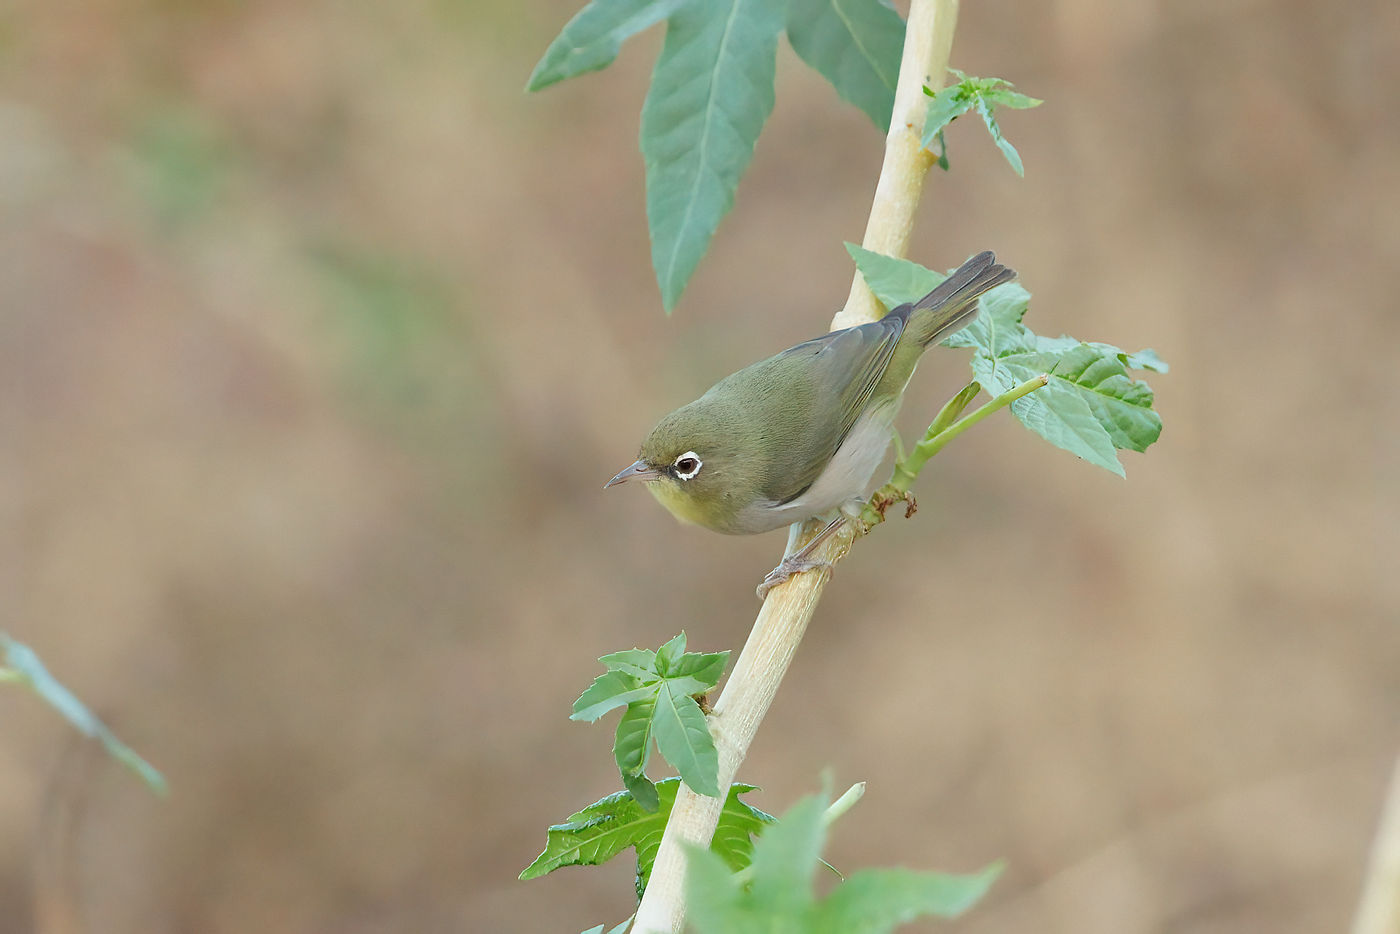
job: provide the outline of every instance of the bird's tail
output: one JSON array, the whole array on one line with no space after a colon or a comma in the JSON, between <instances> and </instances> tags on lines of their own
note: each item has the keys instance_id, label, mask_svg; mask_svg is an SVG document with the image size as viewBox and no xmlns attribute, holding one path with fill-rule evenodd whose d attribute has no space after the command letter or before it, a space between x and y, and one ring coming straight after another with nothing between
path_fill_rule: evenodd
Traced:
<instances>
[{"instance_id":1,"label":"bird's tail","mask_svg":"<svg viewBox=\"0 0 1400 934\"><path fill-rule=\"evenodd\" d=\"M990 289L1017 278L1014 270L996 263L994 253L985 250L968 260L927 295L915 302L895 310L906 314L908 333L922 346L926 346L967 325L976 317L979 309L978 298Z\"/></svg>"}]
</instances>

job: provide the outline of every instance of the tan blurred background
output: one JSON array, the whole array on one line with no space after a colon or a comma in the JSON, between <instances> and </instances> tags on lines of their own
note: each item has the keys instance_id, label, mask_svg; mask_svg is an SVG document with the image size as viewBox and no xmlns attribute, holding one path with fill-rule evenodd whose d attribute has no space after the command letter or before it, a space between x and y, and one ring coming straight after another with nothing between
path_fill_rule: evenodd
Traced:
<instances>
[{"instance_id":1,"label":"tan blurred background","mask_svg":"<svg viewBox=\"0 0 1400 934\"><path fill-rule=\"evenodd\" d=\"M777 105L731 214L674 317L662 314L649 266L637 117L661 32L634 40L613 69L527 98L520 88L574 3L327 3L19 0L0 7L0 626L30 645L170 779L172 796L158 802L23 692L0 693L0 929L6 932L574 932L630 912L631 861L517 883L552 822L615 788L609 722L590 728L565 719L601 653L689 632L697 649L739 648L757 607L751 588L781 551L781 534L738 541L679 527L639 489L601 490L656 418L734 368L823 330L851 279L841 240L859 240L880 158L880 135L782 47ZM1348 925L1400 728L1400 520L1395 265L1400 259L1400 19L1393 4L997 2L965 4L952 60L968 72L1008 77L1047 105L1002 120L1029 168L1019 181L974 124L949 131L954 172L932 178L911 255L944 268L987 246L1022 273L1035 329L1158 349L1174 369L1153 379L1166 429L1148 456L1128 455L1126 483L1048 447L1005 416L979 427L929 466L916 521L887 524L841 566L742 775L765 788L752 801L777 812L822 782L869 781L868 798L834 832L832 862L967 870L1004 856L1010 871L956 932L1320 932ZM905 414L911 432L966 378L959 355L941 350L916 379Z\"/></svg>"}]
</instances>

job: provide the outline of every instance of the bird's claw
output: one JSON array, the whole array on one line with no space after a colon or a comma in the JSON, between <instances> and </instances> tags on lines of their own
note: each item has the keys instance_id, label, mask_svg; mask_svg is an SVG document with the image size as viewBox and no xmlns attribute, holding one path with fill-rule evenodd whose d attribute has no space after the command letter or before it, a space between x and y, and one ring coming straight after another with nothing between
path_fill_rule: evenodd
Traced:
<instances>
[{"instance_id":1,"label":"bird's claw","mask_svg":"<svg viewBox=\"0 0 1400 934\"><path fill-rule=\"evenodd\" d=\"M760 600L765 599L768 592L774 587L795 575L806 571L824 568L830 569L833 565L830 561L801 558L787 557L776 567L768 573L756 589L756 594Z\"/></svg>"}]
</instances>

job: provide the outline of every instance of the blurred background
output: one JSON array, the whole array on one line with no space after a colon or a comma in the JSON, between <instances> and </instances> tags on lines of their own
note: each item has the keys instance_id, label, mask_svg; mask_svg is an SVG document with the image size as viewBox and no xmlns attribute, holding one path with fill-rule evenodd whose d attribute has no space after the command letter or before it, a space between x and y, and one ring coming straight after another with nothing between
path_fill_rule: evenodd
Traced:
<instances>
[{"instance_id":1,"label":"blurred background","mask_svg":"<svg viewBox=\"0 0 1400 934\"><path fill-rule=\"evenodd\" d=\"M678 526L639 488L602 489L656 418L739 366L822 331L850 288L843 240L860 240L881 156L882 136L782 46L777 104L732 212L674 316L663 315L649 263L637 116L662 32L639 36L610 70L527 97L522 85L575 2L362 4L152 0L16 1L0 10L0 626L26 643L171 781L160 802L24 691L0 693L0 928L23 933L575 931L631 912L631 860L518 883L553 822L616 788L610 730L566 720L604 651L658 644L685 628L696 650L739 649L758 606L752 588L782 551L782 534L736 540ZM1394 267L1400 257L1400 16L1392 3L987 1L963 8L952 63L974 74L1004 76L1047 104L1001 120L1028 167L1020 181L974 122L949 130L953 172L932 176L910 256L943 269L988 246L1022 274L1036 330L1159 350L1173 371L1152 378L1166 431L1148 455L1126 455L1126 483L1049 447L1006 416L981 425L929 465L915 521L890 521L840 566L742 774L775 813L822 784L869 781L866 800L835 829L827 856L842 869L895 864L966 871L1005 856L1010 870L955 932L1317 932L1349 924L1400 731L1400 478ZM968 377L960 353L938 350L924 363L903 413L910 434Z\"/></svg>"}]
</instances>

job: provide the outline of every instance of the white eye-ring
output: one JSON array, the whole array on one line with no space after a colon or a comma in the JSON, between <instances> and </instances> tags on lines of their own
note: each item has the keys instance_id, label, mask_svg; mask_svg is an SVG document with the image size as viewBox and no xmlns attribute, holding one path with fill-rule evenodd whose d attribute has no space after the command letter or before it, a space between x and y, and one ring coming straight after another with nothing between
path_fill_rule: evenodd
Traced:
<instances>
[{"instance_id":1,"label":"white eye-ring","mask_svg":"<svg viewBox=\"0 0 1400 934\"><path fill-rule=\"evenodd\" d=\"M673 468L676 478L682 480L688 480L694 478L704 464L696 453L688 450L686 453L679 455L673 463Z\"/></svg>"}]
</instances>

